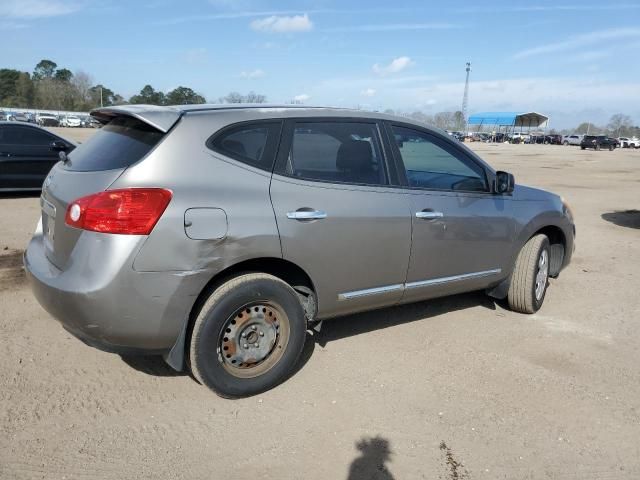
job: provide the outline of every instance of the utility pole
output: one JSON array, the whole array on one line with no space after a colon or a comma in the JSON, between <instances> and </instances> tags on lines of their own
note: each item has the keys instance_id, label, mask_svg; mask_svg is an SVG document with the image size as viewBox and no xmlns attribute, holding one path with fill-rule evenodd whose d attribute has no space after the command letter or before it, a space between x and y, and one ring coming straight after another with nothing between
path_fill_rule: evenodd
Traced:
<instances>
[{"instance_id":1,"label":"utility pole","mask_svg":"<svg viewBox=\"0 0 640 480\"><path fill-rule=\"evenodd\" d=\"M469 77L471 69L471 63L467 61L466 66L466 78L463 98L462 105L462 123L463 133L466 134L467 126L467 119L468 99L469 81Z\"/></svg>"}]
</instances>

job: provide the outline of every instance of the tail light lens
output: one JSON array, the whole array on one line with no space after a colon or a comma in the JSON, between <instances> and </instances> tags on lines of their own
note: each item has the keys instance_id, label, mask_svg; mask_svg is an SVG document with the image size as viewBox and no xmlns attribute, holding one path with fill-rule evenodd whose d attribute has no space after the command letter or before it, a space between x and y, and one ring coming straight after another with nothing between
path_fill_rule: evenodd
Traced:
<instances>
[{"instance_id":1,"label":"tail light lens","mask_svg":"<svg viewBox=\"0 0 640 480\"><path fill-rule=\"evenodd\" d=\"M154 188L132 188L105 191L80 198L70 203L66 211L65 222L69 226L80 229L104 233L138 235L147 235L151 232L172 198L172 192L166 189Z\"/></svg>"}]
</instances>

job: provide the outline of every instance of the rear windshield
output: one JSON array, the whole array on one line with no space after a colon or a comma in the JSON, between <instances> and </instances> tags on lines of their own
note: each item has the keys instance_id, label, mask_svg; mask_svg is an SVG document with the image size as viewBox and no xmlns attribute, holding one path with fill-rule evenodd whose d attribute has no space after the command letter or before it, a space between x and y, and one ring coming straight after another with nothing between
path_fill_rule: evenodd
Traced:
<instances>
[{"instance_id":1,"label":"rear windshield","mask_svg":"<svg viewBox=\"0 0 640 480\"><path fill-rule=\"evenodd\" d=\"M125 168L137 162L150 152L160 141L164 137L163 133L145 123L131 117L121 116L114 119L95 133L92 137L69 154L69 161L65 166L68 170L81 171L98 171Z\"/></svg>"}]
</instances>

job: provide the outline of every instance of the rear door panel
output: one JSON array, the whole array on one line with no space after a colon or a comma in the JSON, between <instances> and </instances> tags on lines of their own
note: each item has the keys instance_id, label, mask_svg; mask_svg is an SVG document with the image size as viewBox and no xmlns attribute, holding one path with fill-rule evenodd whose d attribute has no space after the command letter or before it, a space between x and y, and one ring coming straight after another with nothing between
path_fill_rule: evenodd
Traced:
<instances>
[{"instance_id":1,"label":"rear door panel","mask_svg":"<svg viewBox=\"0 0 640 480\"><path fill-rule=\"evenodd\" d=\"M270 193L281 241L283 257L304 269L313 281L318 299L318 317L323 318L395 304L400 300L407 271L411 237L411 225L408 197L396 188L384 185L379 171L387 167L377 122L365 119L327 119L313 118L305 121L322 125L314 127L302 121L290 120L286 122L279 151L276 171L272 178ZM363 166L374 169L358 178L358 172L350 170L349 161L362 161L362 141L371 143L370 163ZM339 145L338 152L345 147L343 154L333 152L327 147L332 141L328 138L323 146L316 137L333 135ZM292 218L296 214L314 211L325 218L309 220ZM341 124L352 122L361 126L328 126L332 121ZM376 134L365 136L357 135L358 127ZM295 128L298 140L292 148ZM310 174L313 179L299 178ZM370 185L357 183L357 178ZM295 164L295 172L290 169Z\"/></svg>"}]
</instances>

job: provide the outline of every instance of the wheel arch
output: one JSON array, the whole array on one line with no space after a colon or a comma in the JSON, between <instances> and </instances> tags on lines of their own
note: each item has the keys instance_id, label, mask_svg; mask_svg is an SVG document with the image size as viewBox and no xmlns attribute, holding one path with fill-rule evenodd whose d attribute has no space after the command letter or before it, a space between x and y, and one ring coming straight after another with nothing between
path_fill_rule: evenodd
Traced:
<instances>
[{"instance_id":1,"label":"wheel arch","mask_svg":"<svg viewBox=\"0 0 640 480\"><path fill-rule=\"evenodd\" d=\"M565 253L567 250L567 240L565 234L561 228L555 225L548 225L539 229L530 236L529 239L538 234L545 234L549 240L550 246L550 259L549 272L550 276L554 278L558 276L564 263Z\"/></svg>"},{"instance_id":2,"label":"wheel arch","mask_svg":"<svg viewBox=\"0 0 640 480\"><path fill-rule=\"evenodd\" d=\"M214 275L200 291L190 311L179 336L171 349L163 358L174 370L183 371L186 365L186 349L189 344L192 330L195 320L207 298L221 285L235 277L247 273L254 273L258 272L272 275L284 281L294 288L300 297L308 319L312 319L317 311L317 300L315 286L306 271L291 261L276 257L262 257L245 260L229 266Z\"/></svg>"},{"instance_id":3,"label":"wheel arch","mask_svg":"<svg viewBox=\"0 0 640 480\"><path fill-rule=\"evenodd\" d=\"M565 263L567 248L567 238L565 233L561 227L555 224L550 223L538 225L531 223L528 228L524 229L517 243L518 248L514 252L511 262L511 267L509 271L509 275L498 284L486 291L489 296L498 299L502 299L506 298L516 260L520 251L528 241L536 235L543 234L549 239L550 247L550 276L554 278L558 276Z\"/></svg>"}]
</instances>

